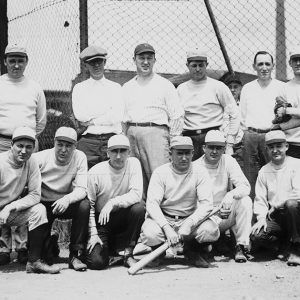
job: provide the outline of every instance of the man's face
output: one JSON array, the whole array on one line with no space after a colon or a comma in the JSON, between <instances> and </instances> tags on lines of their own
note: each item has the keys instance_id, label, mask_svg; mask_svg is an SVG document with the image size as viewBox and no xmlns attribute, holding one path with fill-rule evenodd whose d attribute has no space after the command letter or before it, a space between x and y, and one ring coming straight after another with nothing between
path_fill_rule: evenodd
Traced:
<instances>
[{"instance_id":1,"label":"man's face","mask_svg":"<svg viewBox=\"0 0 300 300\"><path fill-rule=\"evenodd\" d=\"M175 169L176 170L180 172L184 172L188 170L190 166L192 159L194 151L191 149L171 149L171 157L173 166Z\"/></svg>"},{"instance_id":2,"label":"man's face","mask_svg":"<svg viewBox=\"0 0 300 300\"><path fill-rule=\"evenodd\" d=\"M203 148L206 162L213 165L217 164L221 158L224 153L225 149L225 146L215 145L204 145Z\"/></svg>"},{"instance_id":3,"label":"man's face","mask_svg":"<svg viewBox=\"0 0 300 300\"><path fill-rule=\"evenodd\" d=\"M274 65L272 62L271 56L268 54L260 54L256 57L256 61L253 65L254 70L257 72L257 75L260 80L267 80L271 79L271 75L274 67Z\"/></svg>"},{"instance_id":4,"label":"man's face","mask_svg":"<svg viewBox=\"0 0 300 300\"><path fill-rule=\"evenodd\" d=\"M186 65L189 70L190 76L193 81L200 81L206 79L207 74L206 73L206 69L208 64L207 61L188 61Z\"/></svg>"},{"instance_id":5,"label":"man's face","mask_svg":"<svg viewBox=\"0 0 300 300\"><path fill-rule=\"evenodd\" d=\"M299 57L295 57L291 59L290 58L289 64L292 68L295 76L300 76L300 55Z\"/></svg>"},{"instance_id":6,"label":"man's face","mask_svg":"<svg viewBox=\"0 0 300 300\"><path fill-rule=\"evenodd\" d=\"M123 169L129 156L129 149L123 148L119 148L115 149L109 150L107 152L109 159L110 166L118 170Z\"/></svg>"},{"instance_id":7,"label":"man's face","mask_svg":"<svg viewBox=\"0 0 300 300\"><path fill-rule=\"evenodd\" d=\"M104 69L106 62L106 60L105 59L97 58L92 60L84 63L89 72L91 77L96 80L100 80L103 77L104 73Z\"/></svg>"},{"instance_id":8,"label":"man's face","mask_svg":"<svg viewBox=\"0 0 300 300\"><path fill-rule=\"evenodd\" d=\"M62 140L58 140L56 139L54 144L55 152L55 156L57 161L62 164L66 164L69 163L75 150L76 146L76 144L66 141Z\"/></svg>"},{"instance_id":9,"label":"man's face","mask_svg":"<svg viewBox=\"0 0 300 300\"><path fill-rule=\"evenodd\" d=\"M150 52L147 52L136 55L134 58L134 61L136 65L137 70L137 74L144 77L147 77L153 74L153 68L156 61L155 56L155 54Z\"/></svg>"},{"instance_id":10,"label":"man's face","mask_svg":"<svg viewBox=\"0 0 300 300\"><path fill-rule=\"evenodd\" d=\"M270 144L266 146L267 152L272 162L277 165L281 165L284 161L286 156L286 152L288 149L288 144L285 142L280 142L276 143Z\"/></svg>"},{"instance_id":11,"label":"man's face","mask_svg":"<svg viewBox=\"0 0 300 300\"><path fill-rule=\"evenodd\" d=\"M13 143L11 148L13 156L14 161L19 165L21 165L27 161L33 153L35 144L34 143L32 140L26 139L22 139L18 140Z\"/></svg>"},{"instance_id":12,"label":"man's face","mask_svg":"<svg viewBox=\"0 0 300 300\"><path fill-rule=\"evenodd\" d=\"M24 56L18 55L9 55L5 58L4 63L7 68L7 72L8 76L9 77L13 79L18 79L22 77L26 68L28 62L28 58Z\"/></svg>"},{"instance_id":13,"label":"man's face","mask_svg":"<svg viewBox=\"0 0 300 300\"><path fill-rule=\"evenodd\" d=\"M228 87L230 90L236 102L239 103L241 90L242 89L242 85L240 83L236 82L230 82L228 85Z\"/></svg>"}]
</instances>

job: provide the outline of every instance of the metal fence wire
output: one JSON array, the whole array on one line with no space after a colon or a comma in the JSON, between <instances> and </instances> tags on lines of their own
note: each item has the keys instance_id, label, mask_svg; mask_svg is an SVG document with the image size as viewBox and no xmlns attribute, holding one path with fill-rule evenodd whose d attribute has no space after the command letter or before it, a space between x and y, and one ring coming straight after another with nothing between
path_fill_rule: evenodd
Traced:
<instances>
[{"instance_id":1,"label":"metal fence wire","mask_svg":"<svg viewBox=\"0 0 300 300\"><path fill-rule=\"evenodd\" d=\"M21 42L27 46L30 61L25 74L40 83L46 92L48 113L48 125L40 140L41 149L51 147L55 129L62 125L76 126L72 113L70 92L74 83L86 78L81 69L79 58L80 49L85 46L82 42L100 45L108 50L108 56L106 76L122 84L133 76L135 68L132 58L135 46L143 41L154 45L157 60L155 70L176 82L176 75L186 73L186 51L190 48L204 46L208 49L209 75L219 79L228 69L216 32L218 30L228 56L230 66L237 72L253 74L252 64L255 53L260 50L266 50L273 54L276 63L275 76L283 81L291 78L292 74L288 64L288 52L293 45L300 43L300 0L186 0L170 1L166 0L148 1L133 0L127 1L117 0L21 0L8 0L7 5L8 29L8 42ZM87 20L82 9L85 5L87 9ZM206 4L210 4L211 16ZM212 17L216 21L214 27Z\"/></svg>"}]
</instances>

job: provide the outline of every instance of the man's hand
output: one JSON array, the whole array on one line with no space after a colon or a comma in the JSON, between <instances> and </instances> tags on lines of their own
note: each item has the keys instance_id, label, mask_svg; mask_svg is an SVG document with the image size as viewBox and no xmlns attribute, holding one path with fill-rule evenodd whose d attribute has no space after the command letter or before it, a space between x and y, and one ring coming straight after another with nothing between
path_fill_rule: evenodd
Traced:
<instances>
[{"instance_id":1,"label":"man's hand","mask_svg":"<svg viewBox=\"0 0 300 300\"><path fill-rule=\"evenodd\" d=\"M70 204L70 201L68 197L65 196L57 200L52 204L53 210L52 209L53 214L62 214L66 211Z\"/></svg>"},{"instance_id":2,"label":"man's hand","mask_svg":"<svg viewBox=\"0 0 300 300\"><path fill-rule=\"evenodd\" d=\"M226 194L221 203L221 208L219 214L219 216L223 219L227 219L229 216L231 212L231 209L233 201L234 201L233 198L232 194L230 192Z\"/></svg>"},{"instance_id":3,"label":"man's hand","mask_svg":"<svg viewBox=\"0 0 300 300\"><path fill-rule=\"evenodd\" d=\"M283 97L280 96L275 98L276 103L274 108L274 112L275 116L274 120L272 120L272 123L275 124L286 122L290 120L291 118L291 116L286 114L286 108L288 107L292 107L292 105L286 101Z\"/></svg>"},{"instance_id":4,"label":"man's hand","mask_svg":"<svg viewBox=\"0 0 300 300\"><path fill-rule=\"evenodd\" d=\"M102 247L103 243L99 236L97 235L92 235L89 239L87 245L87 249L89 254L90 254L96 244L100 244Z\"/></svg>"},{"instance_id":5,"label":"man's hand","mask_svg":"<svg viewBox=\"0 0 300 300\"><path fill-rule=\"evenodd\" d=\"M225 150L225 154L232 155L234 154L233 148L233 144L228 144L227 142Z\"/></svg>"},{"instance_id":6,"label":"man's hand","mask_svg":"<svg viewBox=\"0 0 300 300\"><path fill-rule=\"evenodd\" d=\"M271 131L276 130L281 130L281 128L280 124L273 124L270 129Z\"/></svg>"},{"instance_id":7,"label":"man's hand","mask_svg":"<svg viewBox=\"0 0 300 300\"><path fill-rule=\"evenodd\" d=\"M108 223L110 218L110 214L113 208L113 206L109 200L102 209L100 213L98 221L100 225L104 225Z\"/></svg>"},{"instance_id":8,"label":"man's hand","mask_svg":"<svg viewBox=\"0 0 300 300\"><path fill-rule=\"evenodd\" d=\"M168 224L164 226L163 229L167 239L169 246L173 246L177 245L180 241L180 237L179 236L172 227Z\"/></svg>"},{"instance_id":9,"label":"man's hand","mask_svg":"<svg viewBox=\"0 0 300 300\"><path fill-rule=\"evenodd\" d=\"M193 220L189 218L187 219L186 219L180 227L178 231L178 235L181 237L188 236L191 234L192 229L194 225Z\"/></svg>"},{"instance_id":10,"label":"man's hand","mask_svg":"<svg viewBox=\"0 0 300 300\"><path fill-rule=\"evenodd\" d=\"M10 205L5 206L0 212L0 225L2 225L6 223L11 211L10 207L9 206Z\"/></svg>"},{"instance_id":11,"label":"man's hand","mask_svg":"<svg viewBox=\"0 0 300 300\"><path fill-rule=\"evenodd\" d=\"M265 232L267 228L267 223L265 218L261 218L260 220L255 223L252 227L251 232L252 234L256 234L259 233L262 228Z\"/></svg>"}]
</instances>

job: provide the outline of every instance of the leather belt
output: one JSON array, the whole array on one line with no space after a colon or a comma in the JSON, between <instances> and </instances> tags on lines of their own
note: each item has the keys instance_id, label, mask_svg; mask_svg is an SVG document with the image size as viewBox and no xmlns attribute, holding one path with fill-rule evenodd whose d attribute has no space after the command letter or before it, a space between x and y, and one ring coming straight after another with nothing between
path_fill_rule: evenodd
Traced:
<instances>
[{"instance_id":1,"label":"leather belt","mask_svg":"<svg viewBox=\"0 0 300 300\"><path fill-rule=\"evenodd\" d=\"M266 133L272 131L269 129L259 129L251 127L248 127L248 130L251 131L258 133Z\"/></svg>"},{"instance_id":2,"label":"leather belt","mask_svg":"<svg viewBox=\"0 0 300 300\"><path fill-rule=\"evenodd\" d=\"M0 138L11 139L12 139L12 136L10 135L6 135L0 134Z\"/></svg>"},{"instance_id":3,"label":"leather belt","mask_svg":"<svg viewBox=\"0 0 300 300\"><path fill-rule=\"evenodd\" d=\"M172 215L166 214L168 213L163 212L164 215L170 218L172 218L176 220L183 219L187 217L185 216Z\"/></svg>"},{"instance_id":4,"label":"leather belt","mask_svg":"<svg viewBox=\"0 0 300 300\"><path fill-rule=\"evenodd\" d=\"M207 129L191 130L187 130L183 131L182 135L185 136L193 136L201 134L206 134L208 131L213 130L218 130L219 128L219 126L214 126L216 127L205 128Z\"/></svg>"},{"instance_id":5,"label":"leather belt","mask_svg":"<svg viewBox=\"0 0 300 300\"><path fill-rule=\"evenodd\" d=\"M158 124L151 122L145 122L141 123L137 122L127 122L128 127L129 126L144 127L159 127L164 126L162 127L167 127L167 125L163 124Z\"/></svg>"},{"instance_id":6,"label":"leather belt","mask_svg":"<svg viewBox=\"0 0 300 300\"><path fill-rule=\"evenodd\" d=\"M81 136L83 137L95 139L108 138L114 135L115 135L115 133L111 133L101 134L97 135L99 134L94 134L88 133L86 134Z\"/></svg>"}]
</instances>

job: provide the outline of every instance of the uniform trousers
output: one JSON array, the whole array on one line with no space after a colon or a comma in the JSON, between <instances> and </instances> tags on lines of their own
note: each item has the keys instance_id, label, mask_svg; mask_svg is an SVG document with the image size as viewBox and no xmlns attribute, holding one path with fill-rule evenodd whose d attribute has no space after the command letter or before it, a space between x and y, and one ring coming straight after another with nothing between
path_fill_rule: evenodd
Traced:
<instances>
[{"instance_id":1,"label":"uniform trousers","mask_svg":"<svg viewBox=\"0 0 300 300\"><path fill-rule=\"evenodd\" d=\"M103 244L101 247L100 244L96 244L90 253L86 255L86 262L89 269L103 269L107 267L109 263L109 254L122 249L129 248L133 249L136 244L140 234L141 227L145 217L145 207L144 202L140 202L126 208L120 208L110 214L110 218L108 223L104 225L100 225L98 221L100 213L95 214L96 223L98 234Z\"/></svg>"},{"instance_id":2,"label":"uniform trousers","mask_svg":"<svg viewBox=\"0 0 300 300\"><path fill-rule=\"evenodd\" d=\"M296 158L300 159L300 146L298 145L294 145L289 143L289 147L286 153L286 155Z\"/></svg>"}]
</instances>

